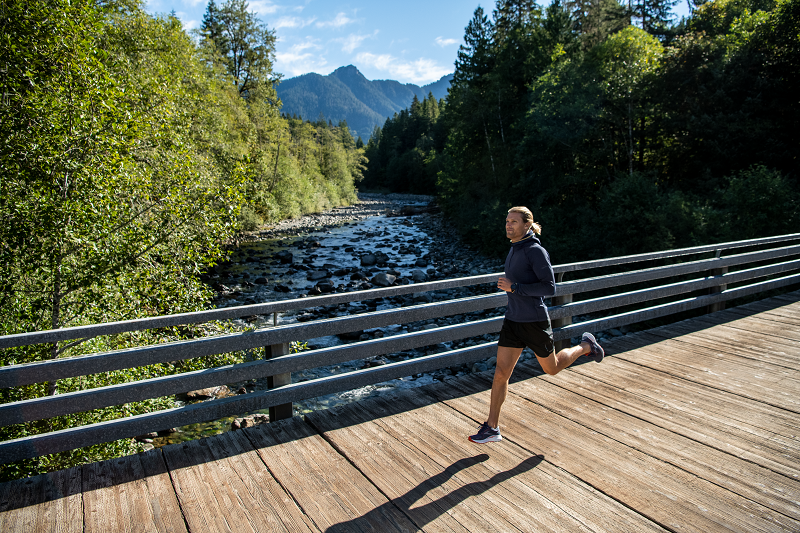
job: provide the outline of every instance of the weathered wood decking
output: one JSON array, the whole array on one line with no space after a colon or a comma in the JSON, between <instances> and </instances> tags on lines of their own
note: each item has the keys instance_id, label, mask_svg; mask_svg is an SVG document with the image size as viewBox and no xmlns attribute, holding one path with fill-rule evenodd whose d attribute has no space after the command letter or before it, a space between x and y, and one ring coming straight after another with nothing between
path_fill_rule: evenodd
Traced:
<instances>
[{"instance_id":1,"label":"weathered wood decking","mask_svg":"<svg viewBox=\"0 0 800 533\"><path fill-rule=\"evenodd\" d=\"M536 363L519 366L502 417L503 442L476 446L465 439L486 416L491 374L476 375L386 398L354 404L294 419L173 446L141 454L0 485L0 532L79 531L260 532L273 531L562 531L684 531L799 532L800 524L800 293L792 294L618 339L607 347L610 356L601 364L578 364L554 377L540 375Z\"/></svg>"}]
</instances>

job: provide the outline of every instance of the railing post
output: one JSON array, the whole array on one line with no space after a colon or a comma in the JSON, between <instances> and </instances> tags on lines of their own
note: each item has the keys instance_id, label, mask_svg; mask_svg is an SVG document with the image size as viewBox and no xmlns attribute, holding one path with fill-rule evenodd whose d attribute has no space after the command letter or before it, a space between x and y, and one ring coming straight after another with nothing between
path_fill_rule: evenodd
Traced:
<instances>
[{"instance_id":1,"label":"railing post","mask_svg":"<svg viewBox=\"0 0 800 533\"><path fill-rule=\"evenodd\" d=\"M723 310L725 309L725 302L719 302L709 305L707 308L707 313L711 313ZM713 277L722 275L728 273L728 267L722 267L709 270L709 276ZM717 286L709 288L709 294L717 294L722 292L727 289L727 284L721 284ZM722 250L717 250L715 256L716 260L720 258Z\"/></svg>"},{"instance_id":2,"label":"railing post","mask_svg":"<svg viewBox=\"0 0 800 533\"><path fill-rule=\"evenodd\" d=\"M552 305L555 306L573 302L573 294L566 294L564 295L556 296L552 298ZM554 319L551 324L553 329L571 324L572 324L572 316L568 316L562 318ZM563 339L565 340L556 341L555 346L555 351L558 352L564 348L569 346L571 343L569 339ZM557 274L556 282L560 284L563 280L564 272L562 272Z\"/></svg>"},{"instance_id":3,"label":"railing post","mask_svg":"<svg viewBox=\"0 0 800 533\"><path fill-rule=\"evenodd\" d=\"M269 422L290 418L293 416L293 407L292 403L288 403L269 407ZM265 359L286 355L290 353L290 343L286 342L267 346L265 348ZM274 389L291 383L291 373L285 373L267 377L267 381L268 389ZM273 325L277 326L277 313L274 313L273 321Z\"/></svg>"}]
</instances>

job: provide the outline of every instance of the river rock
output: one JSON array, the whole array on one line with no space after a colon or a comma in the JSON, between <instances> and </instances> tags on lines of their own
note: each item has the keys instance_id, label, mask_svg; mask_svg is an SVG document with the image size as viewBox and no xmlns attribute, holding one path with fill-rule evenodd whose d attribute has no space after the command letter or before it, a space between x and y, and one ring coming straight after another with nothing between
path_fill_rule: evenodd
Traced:
<instances>
[{"instance_id":1,"label":"river rock","mask_svg":"<svg viewBox=\"0 0 800 533\"><path fill-rule=\"evenodd\" d=\"M388 287L392 285L396 280L396 276L386 273L379 273L370 280L372 284L384 287Z\"/></svg>"},{"instance_id":2,"label":"river rock","mask_svg":"<svg viewBox=\"0 0 800 533\"><path fill-rule=\"evenodd\" d=\"M411 272L411 276L414 282L424 282L428 280L428 277L426 273L419 269L416 269Z\"/></svg>"},{"instance_id":3,"label":"river rock","mask_svg":"<svg viewBox=\"0 0 800 533\"><path fill-rule=\"evenodd\" d=\"M232 430L242 429L255 426L261 424L269 422L269 416L266 414L255 414L243 417L237 418L232 422L231 427Z\"/></svg>"},{"instance_id":4,"label":"river rock","mask_svg":"<svg viewBox=\"0 0 800 533\"><path fill-rule=\"evenodd\" d=\"M275 255L275 259L279 260L283 264L291 264L293 261L293 254L285 250L279 252Z\"/></svg>"},{"instance_id":5,"label":"river rock","mask_svg":"<svg viewBox=\"0 0 800 533\"><path fill-rule=\"evenodd\" d=\"M329 281L325 280L317 283L316 288L318 288L320 292L324 294L336 291L335 290L335 286Z\"/></svg>"},{"instance_id":6,"label":"river rock","mask_svg":"<svg viewBox=\"0 0 800 533\"><path fill-rule=\"evenodd\" d=\"M419 259L417 260L416 260L415 264L417 267L424 268L428 266L428 264L427 260L423 259Z\"/></svg>"},{"instance_id":7,"label":"river rock","mask_svg":"<svg viewBox=\"0 0 800 533\"><path fill-rule=\"evenodd\" d=\"M430 303L433 301L433 297L431 294L427 293L422 293L414 295L413 300L416 303Z\"/></svg>"},{"instance_id":8,"label":"river rock","mask_svg":"<svg viewBox=\"0 0 800 533\"><path fill-rule=\"evenodd\" d=\"M220 398L228 395L230 391L226 385L222 385L220 386L207 388L198 390L190 391L182 395L185 399L190 401L210 399L211 398Z\"/></svg>"},{"instance_id":9,"label":"river rock","mask_svg":"<svg viewBox=\"0 0 800 533\"><path fill-rule=\"evenodd\" d=\"M330 277L330 272L326 270L319 270L315 271L308 272L307 279L310 281L315 281L323 279Z\"/></svg>"},{"instance_id":10,"label":"river rock","mask_svg":"<svg viewBox=\"0 0 800 533\"><path fill-rule=\"evenodd\" d=\"M357 331L340 333L336 336L343 340L358 340L364 332L362 329Z\"/></svg>"},{"instance_id":11,"label":"river rock","mask_svg":"<svg viewBox=\"0 0 800 533\"><path fill-rule=\"evenodd\" d=\"M361 265L364 266L371 266L376 264L377 262L377 258L375 254L366 254L361 256Z\"/></svg>"},{"instance_id":12,"label":"river rock","mask_svg":"<svg viewBox=\"0 0 800 533\"><path fill-rule=\"evenodd\" d=\"M254 280L255 285L256 284L267 284L268 282L267 278L263 277L259 277Z\"/></svg>"}]
</instances>

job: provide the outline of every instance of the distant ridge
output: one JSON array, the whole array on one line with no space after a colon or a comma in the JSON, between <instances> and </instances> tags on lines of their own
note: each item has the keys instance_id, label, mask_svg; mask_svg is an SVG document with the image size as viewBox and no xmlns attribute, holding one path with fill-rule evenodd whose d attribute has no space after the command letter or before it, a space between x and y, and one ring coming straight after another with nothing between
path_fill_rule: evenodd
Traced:
<instances>
[{"instance_id":1,"label":"distant ridge","mask_svg":"<svg viewBox=\"0 0 800 533\"><path fill-rule=\"evenodd\" d=\"M375 126L382 126L387 118L403 109L409 107L415 94L421 101L431 92L437 100L445 97L453 76L449 74L437 81L421 87L413 84L405 84L392 80L367 80L355 66L349 65L337 69L327 76L311 73L281 81L276 90L283 103L282 112L289 115L295 114L307 120L316 120L320 114L335 124L345 119L351 129L366 142L371 134Z\"/></svg>"}]
</instances>

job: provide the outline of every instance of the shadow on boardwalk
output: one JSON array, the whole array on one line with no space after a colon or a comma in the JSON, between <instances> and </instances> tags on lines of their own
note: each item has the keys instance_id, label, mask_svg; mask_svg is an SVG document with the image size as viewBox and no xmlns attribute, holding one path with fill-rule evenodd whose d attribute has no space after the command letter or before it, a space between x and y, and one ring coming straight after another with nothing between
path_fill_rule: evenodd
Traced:
<instances>
[{"instance_id":1,"label":"shadow on boardwalk","mask_svg":"<svg viewBox=\"0 0 800 533\"><path fill-rule=\"evenodd\" d=\"M363 516L331 526L325 532L330 533L349 533L353 531L370 531L374 524L379 524L388 513L385 507L394 506L408 516L413 522L420 529L467 499L479 495L512 478L534 469L544 460L544 456L539 455L528 458L512 469L498 473L484 481L468 483L438 499L417 507L412 507L414 503L423 498L428 492L441 486L458 472L490 459L488 454L481 454L476 456L457 461L438 474L424 481L400 497L393 499Z\"/></svg>"}]
</instances>

